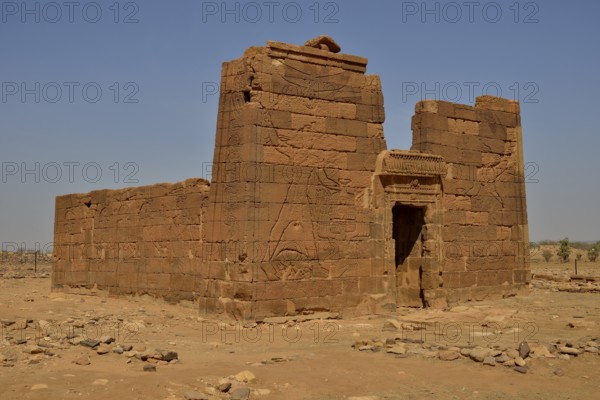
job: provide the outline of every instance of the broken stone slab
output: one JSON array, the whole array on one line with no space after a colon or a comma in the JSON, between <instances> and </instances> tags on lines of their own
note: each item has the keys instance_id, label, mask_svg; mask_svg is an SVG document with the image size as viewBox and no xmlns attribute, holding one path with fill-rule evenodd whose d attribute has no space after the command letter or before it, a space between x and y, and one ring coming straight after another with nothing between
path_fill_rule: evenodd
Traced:
<instances>
[{"instance_id":1,"label":"broken stone slab","mask_svg":"<svg viewBox=\"0 0 600 400\"><path fill-rule=\"evenodd\" d=\"M32 354L37 354L44 353L45 350L43 348L36 346L32 346L28 347L23 350L25 353Z\"/></svg>"},{"instance_id":2,"label":"broken stone slab","mask_svg":"<svg viewBox=\"0 0 600 400\"><path fill-rule=\"evenodd\" d=\"M248 400L251 392L249 388L243 387L239 387L230 392L231 394L230 400Z\"/></svg>"},{"instance_id":3,"label":"broken stone slab","mask_svg":"<svg viewBox=\"0 0 600 400\"><path fill-rule=\"evenodd\" d=\"M205 394L200 392L194 391L189 391L184 393L184 398L187 400L207 400L210 398Z\"/></svg>"},{"instance_id":4,"label":"broken stone slab","mask_svg":"<svg viewBox=\"0 0 600 400\"><path fill-rule=\"evenodd\" d=\"M443 350L438 352L438 358L443 361L453 361L461 357L460 356L456 351L455 351Z\"/></svg>"},{"instance_id":5,"label":"broken stone slab","mask_svg":"<svg viewBox=\"0 0 600 400\"><path fill-rule=\"evenodd\" d=\"M92 348L92 349L100 345L100 341L99 340L91 339L85 339L79 342L79 344L83 346Z\"/></svg>"},{"instance_id":6,"label":"broken stone slab","mask_svg":"<svg viewBox=\"0 0 600 400\"><path fill-rule=\"evenodd\" d=\"M388 353L402 355L406 353L407 351L405 347L403 346L394 346L394 347L387 349L386 352Z\"/></svg>"},{"instance_id":7,"label":"broken stone slab","mask_svg":"<svg viewBox=\"0 0 600 400\"><path fill-rule=\"evenodd\" d=\"M526 366L515 366L513 370L522 374L526 374L528 372L529 368Z\"/></svg>"},{"instance_id":8,"label":"broken stone slab","mask_svg":"<svg viewBox=\"0 0 600 400\"><path fill-rule=\"evenodd\" d=\"M311 47L327 51L334 53L338 53L341 51L341 47L336 43L334 39L327 35L321 35L317 37L309 40L304 43L304 46Z\"/></svg>"},{"instance_id":9,"label":"broken stone slab","mask_svg":"<svg viewBox=\"0 0 600 400\"><path fill-rule=\"evenodd\" d=\"M560 353L569 355L573 355L577 356L577 355L581 354L581 351L578 349L570 347L564 346L563 346L558 349Z\"/></svg>"}]
</instances>

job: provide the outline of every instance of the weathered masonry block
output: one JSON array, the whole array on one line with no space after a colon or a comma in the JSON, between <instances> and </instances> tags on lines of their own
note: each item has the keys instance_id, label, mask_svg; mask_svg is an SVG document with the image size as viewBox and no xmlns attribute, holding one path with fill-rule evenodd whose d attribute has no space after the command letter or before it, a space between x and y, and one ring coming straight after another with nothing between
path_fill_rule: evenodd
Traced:
<instances>
[{"instance_id":1,"label":"weathered masonry block","mask_svg":"<svg viewBox=\"0 0 600 400\"><path fill-rule=\"evenodd\" d=\"M519 103L495 97L479 97L474 107L430 100L418 102L413 120L413 147L408 151L388 150L383 133L384 111L380 77L366 74L367 59L339 53L339 46L329 37L319 37L302 46L269 41L265 47L250 47L241 58L223 64L213 166L212 181L190 180L181 183L58 197L56 207L54 288L95 287L122 294L147 293L176 301L185 299L197 302L201 312L251 319L328 310L351 315L393 310L398 306L444 306L450 303L514 294L525 286L529 279L527 223Z\"/></svg>"}]
</instances>

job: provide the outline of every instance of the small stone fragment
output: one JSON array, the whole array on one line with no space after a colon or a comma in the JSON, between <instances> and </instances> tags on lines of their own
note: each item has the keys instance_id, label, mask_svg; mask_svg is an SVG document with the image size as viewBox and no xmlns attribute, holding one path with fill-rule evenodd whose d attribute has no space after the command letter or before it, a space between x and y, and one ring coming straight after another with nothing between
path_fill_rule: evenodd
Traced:
<instances>
[{"instance_id":1,"label":"small stone fragment","mask_svg":"<svg viewBox=\"0 0 600 400\"><path fill-rule=\"evenodd\" d=\"M156 366L152 364L147 364L143 366L143 371L148 372L156 372Z\"/></svg>"},{"instance_id":2,"label":"small stone fragment","mask_svg":"<svg viewBox=\"0 0 600 400\"><path fill-rule=\"evenodd\" d=\"M178 353L174 351L164 351L160 350L159 352L162 356L162 360L166 361L168 362L173 360L178 359Z\"/></svg>"},{"instance_id":3,"label":"small stone fragment","mask_svg":"<svg viewBox=\"0 0 600 400\"><path fill-rule=\"evenodd\" d=\"M218 385L217 388L220 392L226 393L231 389L232 385L230 382L225 382Z\"/></svg>"},{"instance_id":4,"label":"small stone fragment","mask_svg":"<svg viewBox=\"0 0 600 400\"><path fill-rule=\"evenodd\" d=\"M515 368L514 366L514 371L524 374L526 374L527 373L529 368L526 366L516 366Z\"/></svg>"},{"instance_id":5,"label":"small stone fragment","mask_svg":"<svg viewBox=\"0 0 600 400\"><path fill-rule=\"evenodd\" d=\"M514 349L508 349L506 352L507 356L513 359L520 356L520 352Z\"/></svg>"},{"instance_id":6,"label":"small stone fragment","mask_svg":"<svg viewBox=\"0 0 600 400\"><path fill-rule=\"evenodd\" d=\"M398 331L398 329L396 325L390 321L389 320L385 322L382 329L383 332L394 332Z\"/></svg>"},{"instance_id":7,"label":"small stone fragment","mask_svg":"<svg viewBox=\"0 0 600 400\"><path fill-rule=\"evenodd\" d=\"M256 379L255 375L251 372L247 370L244 370L235 375L235 378L238 382L247 383L255 381Z\"/></svg>"},{"instance_id":8,"label":"small stone fragment","mask_svg":"<svg viewBox=\"0 0 600 400\"><path fill-rule=\"evenodd\" d=\"M524 359L520 357L516 357L514 361L515 361L515 365L519 366L521 367L526 365L526 363Z\"/></svg>"},{"instance_id":9,"label":"small stone fragment","mask_svg":"<svg viewBox=\"0 0 600 400\"><path fill-rule=\"evenodd\" d=\"M504 355L500 355L496 357L495 358L496 362L503 364L504 363L512 359L506 355L502 354Z\"/></svg>"},{"instance_id":10,"label":"small stone fragment","mask_svg":"<svg viewBox=\"0 0 600 400\"><path fill-rule=\"evenodd\" d=\"M100 339L99 339L101 343L110 344L114 342L115 342L115 338L111 336L107 335L103 335L105 336L100 337Z\"/></svg>"},{"instance_id":11,"label":"small stone fragment","mask_svg":"<svg viewBox=\"0 0 600 400\"><path fill-rule=\"evenodd\" d=\"M249 388L243 387L239 387L232 391L230 399L233 400L248 400L249 397L251 392Z\"/></svg>"},{"instance_id":12,"label":"small stone fragment","mask_svg":"<svg viewBox=\"0 0 600 400\"><path fill-rule=\"evenodd\" d=\"M88 357L84 356L83 356L74 360L74 362L75 364L84 366L86 365L90 365L91 362L90 361Z\"/></svg>"},{"instance_id":13,"label":"small stone fragment","mask_svg":"<svg viewBox=\"0 0 600 400\"><path fill-rule=\"evenodd\" d=\"M471 359L478 362L482 362L486 359L485 358L489 356L490 352L489 348L477 347L472 349L469 355Z\"/></svg>"},{"instance_id":14,"label":"small stone fragment","mask_svg":"<svg viewBox=\"0 0 600 400\"><path fill-rule=\"evenodd\" d=\"M483 361L483 365L494 366L496 366L496 363L495 358L490 356L491 357L485 357L485 359Z\"/></svg>"},{"instance_id":15,"label":"small stone fragment","mask_svg":"<svg viewBox=\"0 0 600 400\"><path fill-rule=\"evenodd\" d=\"M460 357L458 353L454 351L450 351L444 350L438 352L438 358L443 361L453 361L459 358Z\"/></svg>"},{"instance_id":16,"label":"small stone fragment","mask_svg":"<svg viewBox=\"0 0 600 400\"><path fill-rule=\"evenodd\" d=\"M524 341L520 343L518 351L521 358L524 359L528 357L531 351L531 350L527 342L525 341Z\"/></svg>"}]
</instances>

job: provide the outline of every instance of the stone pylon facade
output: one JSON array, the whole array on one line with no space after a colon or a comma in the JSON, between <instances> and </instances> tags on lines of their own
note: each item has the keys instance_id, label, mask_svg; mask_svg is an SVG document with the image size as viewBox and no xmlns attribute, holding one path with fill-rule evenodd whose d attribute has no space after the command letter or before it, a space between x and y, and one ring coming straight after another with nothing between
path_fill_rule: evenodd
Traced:
<instances>
[{"instance_id":1,"label":"stone pylon facade","mask_svg":"<svg viewBox=\"0 0 600 400\"><path fill-rule=\"evenodd\" d=\"M518 102L492 97L479 97L474 107L430 100L418 102L413 120L413 145L410 151L387 150L383 132L384 113L382 88L378 75L366 75L367 59L341 53L331 38L321 37L299 46L269 41L265 47L250 47L241 58L223 64L218 120L211 182L195 179L180 183L58 197L56 206L54 289L96 286L114 293L148 293L174 300L195 300L203 313L226 314L243 320L326 310L354 314L392 310L399 306L440 306L461 301L513 294L525 287L529 279L527 222L519 108Z\"/></svg>"}]
</instances>

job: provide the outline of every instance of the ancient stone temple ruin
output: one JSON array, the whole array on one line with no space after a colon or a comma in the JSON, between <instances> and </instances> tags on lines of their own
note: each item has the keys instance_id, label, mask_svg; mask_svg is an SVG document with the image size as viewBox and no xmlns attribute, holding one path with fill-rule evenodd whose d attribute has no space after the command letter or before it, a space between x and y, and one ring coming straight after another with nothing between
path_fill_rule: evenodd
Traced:
<instances>
[{"instance_id":1,"label":"ancient stone temple ruin","mask_svg":"<svg viewBox=\"0 0 600 400\"><path fill-rule=\"evenodd\" d=\"M350 315L395 310L396 306L441 307L463 301L515 294L529 282L528 235L519 103L490 96L478 97L473 107L428 99L417 103L412 123L413 142L410 150L388 150L383 133L384 112L382 88L378 75L366 75L367 58L339 53L340 48L329 37L319 37L301 46L269 41L265 47L250 47L241 58L223 64L215 147L211 181L191 179L178 183L61 196L56 199L54 290L75 290L92 287L113 294L151 294L171 301L188 300L196 302L201 312L252 319L328 310Z\"/></svg>"}]
</instances>

